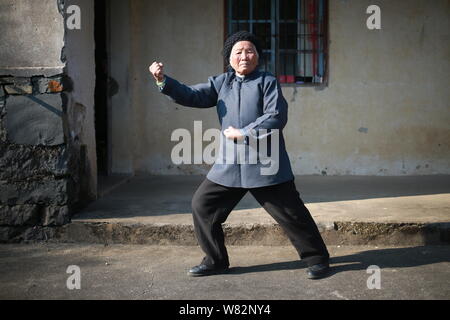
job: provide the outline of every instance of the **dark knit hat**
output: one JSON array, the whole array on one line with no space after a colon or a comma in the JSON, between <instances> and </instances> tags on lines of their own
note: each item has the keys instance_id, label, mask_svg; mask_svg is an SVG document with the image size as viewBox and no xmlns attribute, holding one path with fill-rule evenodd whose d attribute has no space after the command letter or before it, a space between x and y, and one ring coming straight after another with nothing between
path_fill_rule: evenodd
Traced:
<instances>
[{"instance_id":1,"label":"dark knit hat","mask_svg":"<svg viewBox=\"0 0 450 320\"><path fill-rule=\"evenodd\" d=\"M260 58L261 60L263 56L262 48L260 43L257 37L253 34L247 31L238 31L227 38L224 44L224 47L222 53L227 64L229 63L229 61L232 49L237 42L244 41L248 41L252 43L257 51Z\"/></svg>"}]
</instances>

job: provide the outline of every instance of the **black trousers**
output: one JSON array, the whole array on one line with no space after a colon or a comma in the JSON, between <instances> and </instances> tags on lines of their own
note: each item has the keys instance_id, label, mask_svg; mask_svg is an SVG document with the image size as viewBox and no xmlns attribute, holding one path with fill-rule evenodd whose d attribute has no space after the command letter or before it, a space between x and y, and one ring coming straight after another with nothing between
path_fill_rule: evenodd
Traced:
<instances>
[{"instance_id":1,"label":"black trousers","mask_svg":"<svg viewBox=\"0 0 450 320\"><path fill-rule=\"evenodd\" d=\"M258 202L274 219L283 229L302 259L310 266L320 263L327 263L329 259L329 254L318 229L310 213L301 199L293 180L282 184L258 188L245 189L222 186L205 179L194 195L192 203L194 226L197 239L201 248L206 254L202 263L210 266L229 267L229 258L225 245L225 241L222 226L231 212L248 191L253 195Z\"/></svg>"}]
</instances>

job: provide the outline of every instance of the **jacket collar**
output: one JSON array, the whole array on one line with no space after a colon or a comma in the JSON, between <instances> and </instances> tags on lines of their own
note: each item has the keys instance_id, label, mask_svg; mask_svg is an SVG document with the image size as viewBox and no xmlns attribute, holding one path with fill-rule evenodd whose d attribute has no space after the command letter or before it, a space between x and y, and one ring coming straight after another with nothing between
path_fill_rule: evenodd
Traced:
<instances>
[{"instance_id":1,"label":"jacket collar","mask_svg":"<svg viewBox=\"0 0 450 320\"><path fill-rule=\"evenodd\" d=\"M257 78L261 73L261 71L257 68L249 74L243 77L241 77L237 76L233 69L233 71L231 71L232 75L231 78L232 76L233 81L243 82L247 82Z\"/></svg>"}]
</instances>

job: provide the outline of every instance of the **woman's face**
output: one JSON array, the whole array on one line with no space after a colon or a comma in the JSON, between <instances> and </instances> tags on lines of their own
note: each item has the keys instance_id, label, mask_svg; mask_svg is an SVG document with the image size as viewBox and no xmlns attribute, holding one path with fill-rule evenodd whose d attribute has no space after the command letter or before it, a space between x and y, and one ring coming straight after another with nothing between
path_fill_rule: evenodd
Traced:
<instances>
[{"instance_id":1,"label":"woman's face","mask_svg":"<svg viewBox=\"0 0 450 320\"><path fill-rule=\"evenodd\" d=\"M244 76L253 72L256 68L258 64L259 57L257 51L255 47L252 42L246 41L240 41L235 44L232 49L230 57L230 64L237 74Z\"/></svg>"}]
</instances>

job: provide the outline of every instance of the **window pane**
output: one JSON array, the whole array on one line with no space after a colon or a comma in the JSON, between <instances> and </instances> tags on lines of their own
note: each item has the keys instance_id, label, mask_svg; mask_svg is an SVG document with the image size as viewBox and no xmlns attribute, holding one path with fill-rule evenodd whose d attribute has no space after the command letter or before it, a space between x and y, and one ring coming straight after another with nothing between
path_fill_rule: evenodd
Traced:
<instances>
[{"instance_id":1,"label":"window pane","mask_svg":"<svg viewBox=\"0 0 450 320\"><path fill-rule=\"evenodd\" d=\"M271 24L267 23L255 23L253 27L254 33L258 38L260 41L263 48L263 49L267 49L270 50L271 48Z\"/></svg>"},{"instance_id":2,"label":"window pane","mask_svg":"<svg viewBox=\"0 0 450 320\"><path fill-rule=\"evenodd\" d=\"M256 20L270 20L271 18L271 0L254 0L253 3L254 9L253 13L255 21Z\"/></svg>"},{"instance_id":3,"label":"window pane","mask_svg":"<svg viewBox=\"0 0 450 320\"><path fill-rule=\"evenodd\" d=\"M232 34L238 31L249 31L249 24L247 23L233 23L232 26Z\"/></svg>"},{"instance_id":4,"label":"window pane","mask_svg":"<svg viewBox=\"0 0 450 320\"><path fill-rule=\"evenodd\" d=\"M235 20L249 20L250 18L249 12L250 0L233 0L231 1L232 9L232 19Z\"/></svg>"},{"instance_id":5,"label":"window pane","mask_svg":"<svg viewBox=\"0 0 450 320\"><path fill-rule=\"evenodd\" d=\"M275 74L275 69L273 65L272 64L272 60L271 58L272 56L270 52L264 52L262 59L261 61L260 59L260 69L265 71L270 72L273 74ZM261 60L261 57L260 58Z\"/></svg>"},{"instance_id":6,"label":"window pane","mask_svg":"<svg viewBox=\"0 0 450 320\"><path fill-rule=\"evenodd\" d=\"M279 12L280 20L295 20L297 17L297 0L281 0L279 1L280 5Z\"/></svg>"},{"instance_id":7,"label":"window pane","mask_svg":"<svg viewBox=\"0 0 450 320\"><path fill-rule=\"evenodd\" d=\"M293 77L296 73L296 54L294 53L280 53L280 67L279 74L283 76L291 76L286 78L284 82L289 83L293 83L294 81L294 77Z\"/></svg>"},{"instance_id":8,"label":"window pane","mask_svg":"<svg viewBox=\"0 0 450 320\"><path fill-rule=\"evenodd\" d=\"M280 23L279 26L279 32L280 36L279 47L281 49L296 49L297 47L297 24L295 23Z\"/></svg>"},{"instance_id":9,"label":"window pane","mask_svg":"<svg viewBox=\"0 0 450 320\"><path fill-rule=\"evenodd\" d=\"M309 53L306 53L302 55L299 68L299 73L301 76L308 77L312 77L314 74L313 69L314 65L314 61L318 60L313 58L313 54Z\"/></svg>"},{"instance_id":10,"label":"window pane","mask_svg":"<svg viewBox=\"0 0 450 320\"><path fill-rule=\"evenodd\" d=\"M324 37L320 37L319 45L318 60L319 60L318 63L319 64L317 74L318 76L323 77L324 75Z\"/></svg>"},{"instance_id":11,"label":"window pane","mask_svg":"<svg viewBox=\"0 0 450 320\"><path fill-rule=\"evenodd\" d=\"M264 53L260 59L260 68L274 74L284 83L322 83L327 72L326 58L327 54L327 40L325 27L326 5L326 0L227 0L229 8L228 32L231 34L241 30L246 30L255 34L261 42Z\"/></svg>"}]
</instances>

